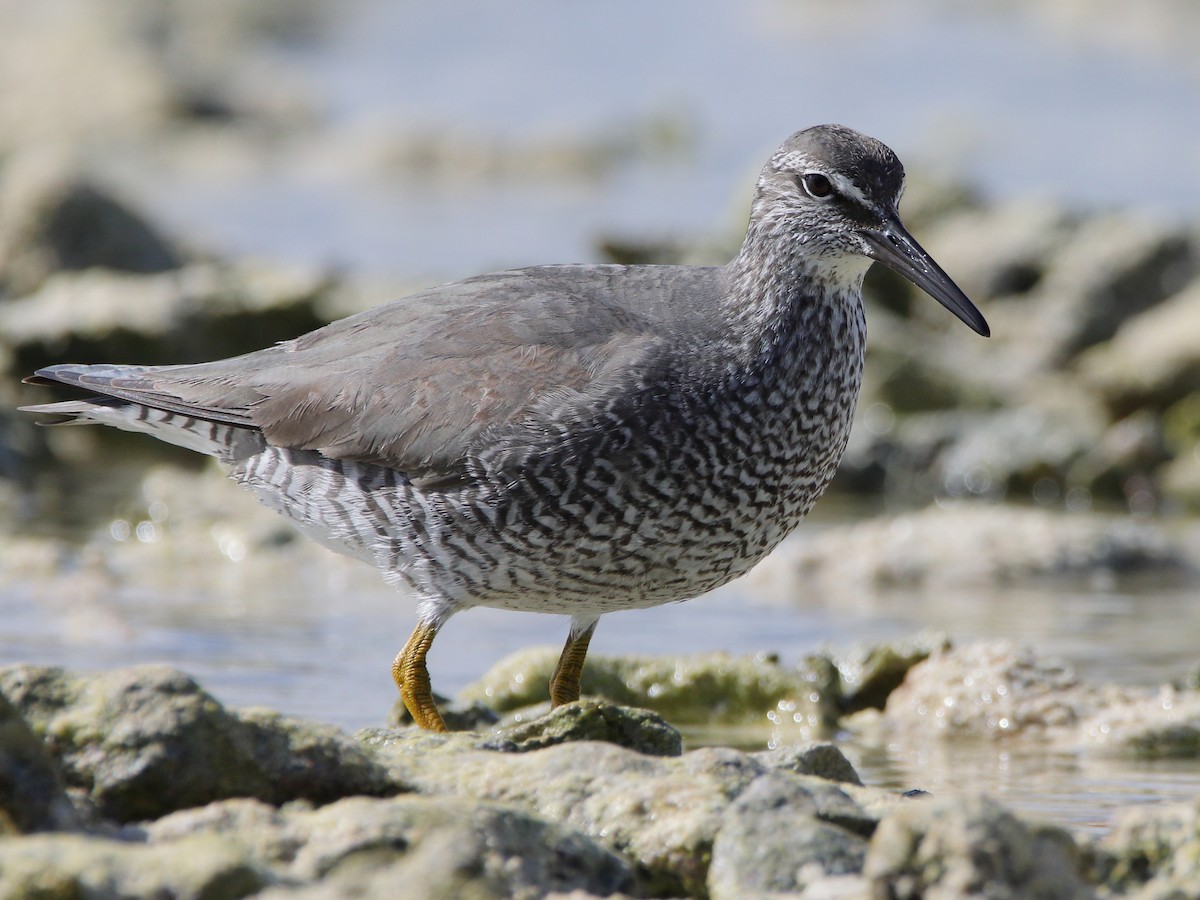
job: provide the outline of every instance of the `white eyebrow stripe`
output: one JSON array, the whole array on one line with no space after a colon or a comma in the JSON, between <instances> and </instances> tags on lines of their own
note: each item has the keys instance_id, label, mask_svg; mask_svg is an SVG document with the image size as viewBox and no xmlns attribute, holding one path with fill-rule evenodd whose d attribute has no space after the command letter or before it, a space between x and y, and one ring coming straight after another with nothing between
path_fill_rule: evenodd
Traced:
<instances>
[{"instance_id":1,"label":"white eyebrow stripe","mask_svg":"<svg viewBox=\"0 0 1200 900\"><path fill-rule=\"evenodd\" d=\"M839 193L856 201L861 205L868 208L871 206L863 193L854 182L845 176L839 173L824 173L835 186Z\"/></svg>"}]
</instances>

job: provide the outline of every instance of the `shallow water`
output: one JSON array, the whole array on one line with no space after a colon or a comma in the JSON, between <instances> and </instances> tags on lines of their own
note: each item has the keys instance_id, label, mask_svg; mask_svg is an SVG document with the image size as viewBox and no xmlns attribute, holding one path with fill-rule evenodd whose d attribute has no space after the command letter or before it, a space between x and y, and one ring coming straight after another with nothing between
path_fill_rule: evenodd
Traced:
<instances>
[{"instance_id":1,"label":"shallow water","mask_svg":"<svg viewBox=\"0 0 1200 900\"><path fill-rule=\"evenodd\" d=\"M835 120L880 137L896 149L909 167L978 185L997 198L1051 196L1085 208L1135 207L1171 216L1191 216L1200 205L1200 117L1179 112L1200 109L1200 82L1190 13L1156 15L1156 9L1188 10L1187 3L1140 9L1137 23L1077 11L1069 4L953 4L930 0L900 5L871 2L832 5L761 0L736 5L708 0L592 5L462 3L453 7L361 0L341 7L331 33L302 45L273 48L321 112L321 131L304 134L297 147L269 148L259 165L227 164L206 154L137 163L118 173L125 188L181 231L223 250L310 262L328 261L402 277L449 278L517 265L594 260L598 234L701 239L741 225L754 176L770 151L793 129ZM423 165L376 165L389 142L427 139L459 160L447 169L436 158ZM527 161L548 148L561 150L542 165ZM498 173L489 167L496 152L509 164Z\"/></svg>"},{"instance_id":2,"label":"shallow water","mask_svg":"<svg viewBox=\"0 0 1200 900\"><path fill-rule=\"evenodd\" d=\"M375 582L369 571L314 546L302 553L303 565L269 563L252 579L241 578L232 563L225 588L220 575L190 573L168 558L166 575L111 567L111 577L82 576L61 594L37 583L19 583L0 590L0 664L22 661L91 670L149 662L166 662L192 674L225 704L262 705L352 729L383 723L396 696L388 668L413 621L412 601ZM1035 647L1042 660L1062 658L1088 680L1150 686L1186 675L1196 664L1194 637L1200 630L1200 606L1189 589L1170 585L1096 588L1078 584L1018 590L947 590L879 595L851 604L768 600L744 580L685 604L606 615L592 645L593 654L724 652L736 654L777 653L786 664L822 647L836 648L941 630L958 642L979 638L1006 638ZM1048 752L1022 741L950 743L933 747L866 746L849 739L844 747L867 783L900 789L985 791L1020 809L1087 831L1103 830L1118 807L1200 798L1200 767L1194 760L1142 761ZM435 689L450 696L507 654L536 644L560 646L567 626L562 617L475 609L454 618L439 637L429 659ZM691 743L723 742L760 750L770 737L765 728L760 736L709 734L691 737Z\"/></svg>"}]
</instances>

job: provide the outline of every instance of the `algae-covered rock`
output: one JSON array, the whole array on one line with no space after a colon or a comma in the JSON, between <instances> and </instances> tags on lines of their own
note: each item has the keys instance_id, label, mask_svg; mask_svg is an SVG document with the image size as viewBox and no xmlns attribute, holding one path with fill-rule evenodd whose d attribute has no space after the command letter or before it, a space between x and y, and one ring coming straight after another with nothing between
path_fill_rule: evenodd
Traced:
<instances>
[{"instance_id":1,"label":"algae-covered rock","mask_svg":"<svg viewBox=\"0 0 1200 900\"><path fill-rule=\"evenodd\" d=\"M265 871L256 866L231 837L204 835L155 846L79 835L56 834L27 836L0 841L0 896L16 898L45 898L67 900L75 898L111 898L115 900L141 900L148 897L170 897L179 900L226 900L250 896L263 888L270 880Z\"/></svg>"},{"instance_id":2,"label":"algae-covered rock","mask_svg":"<svg viewBox=\"0 0 1200 900\"><path fill-rule=\"evenodd\" d=\"M1090 848L1090 873L1094 881L1116 895L1144 898L1185 898L1200 896L1200 806L1194 803L1123 810L1114 820L1112 829Z\"/></svg>"},{"instance_id":3,"label":"algae-covered rock","mask_svg":"<svg viewBox=\"0 0 1200 900\"><path fill-rule=\"evenodd\" d=\"M1025 898L1052 898L1069 900L1094 896L1081 875L1082 865L1076 845L1067 831L1051 826L1023 821L992 800L982 797L918 799L883 819L870 842L862 871L874 896L908 900L936 898L985 897L994 900L1021 900Z\"/></svg>"},{"instance_id":4,"label":"algae-covered rock","mask_svg":"<svg viewBox=\"0 0 1200 900\"><path fill-rule=\"evenodd\" d=\"M41 739L33 732L15 707L0 692L0 838L7 834L66 828L73 825L76 817L72 806L66 795L62 778L57 766L46 750Z\"/></svg>"},{"instance_id":5,"label":"algae-covered rock","mask_svg":"<svg viewBox=\"0 0 1200 900\"><path fill-rule=\"evenodd\" d=\"M1036 740L1039 746L1061 752L1154 759L1192 759L1200 754L1200 689L1166 686L1155 689L1086 683L1064 665L1039 659L1033 651L1001 640L940 649L910 669L902 683L890 694L881 716L855 716L842 722L865 742L880 745L899 739L911 746L962 740Z\"/></svg>"},{"instance_id":6,"label":"algae-covered rock","mask_svg":"<svg viewBox=\"0 0 1200 900\"><path fill-rule=\"evenodd\" d=\"M396 792L383 769L361 749L357 742L336 727L287 717L270 710L249 709L232 712L235 719L246 726L243 732L249 757L272 787L266 792L254 795L270 802L281 803L300 798L320 804L355 794L381 796Z\"/></svg>"},{"instance_id":7,"label":"algae-covered rock","mask_svg":"<svg viewBox=\"0 0 1200 900\"><path fill-rule=\"evenodd\" d=\"M819 817L816 803L801 782L773 772L760 777L732 802L724 812L720 829L714 841L708 879L709 894L715 900L803 891L814 882L825 877L860 873L868 842L864 837Z\"/></svg>"},{"instance_id":8,"label":"algae-covered rock","mask_svg":"<svg viewBox=\"0 0 1200 900\"><path fill-rule=\"evenodd\" d=\"M446 744L447 752L435 754L412 752L405 744L422 738L395 731L388 736L376 735L369 745L381 761L388 763L393 779L422 794L494 801L521 808L582 832L634 861L640 889L650 893L697 895L705 890L711 848L728 805L759 777L773 770L776 776L806 786L820 818L843 826L868 817L844 792L830 782L794 775L735 750L706 748L672 758L648 756L601 742L570 743L521 754L502 754L471 749L462 743Z\"/></svg>"},{"instance_id":9,"label":"algae-covered rock","mask_svg":"<svg viewBox=\"0 0 1200 900\"><path fill-rule=\"evenodd\" d=\"M838 654L836 664L842 680L843 712L850 713L869 708L882 708L890 695L903 681L910 669L927 658L933 651L950 649L950 641L943 635L921 635L911 639L894 641L853 648Z\"/></svg>"},{"instance_id":10,"label":"algae-covered rock","mask_svg":"<svg viewBox=\"0 0 1200 900\"><path fill-rule=\"evenodd\" d=\"M675 725L721 725L769 724L771 711L787 707L794 722L820 736L833 727L838 713L839 685L836 671L827 660L816 658L797 669L788 668L769 655L737 657L719 652L686 656L658 656L589 657L581 679L582 694L598 696L618 704L651 709ZM483 702L503 712L545 702L547 685L559 655L548 648L534 648L511 654L462 691L459 699Z\"/></svg>"},{"instance_id":11,"label":"algae-covered rock","mask_svg":"<svg viewBox=\"0 0 1200 900\"><path fill-rule=\"evenodd\" d=\"M323 802L354 793L386 794L394 790L383 770L366 757L356 742L333 727L288 720L272 713L250 713L244 718L227 710L186 675L164 666L141 666L81 677L54 667L14 666L0 669L0 689L13 701L61 764L67 784L84 789L104 815L120 821L153 818L175 810L227 797L250 796L278 802L301 797Z\"/></svg>"},{"instance_id":12,"label":"algae-covered rock","mask_svg":"<svg viewBox=\"0 0 1200 900\"><path fill-rule=\"evenodd\" d=\"M996 737L1070 729L1098 707L1102 698L1067 667L1039 660L1032 652L1004 641L980 642L936 652L910 670L902 684L888 697L883 717L894 726L929 736L958 737Z\"/></svg>"},{"instance_id":13,"label":"algae-covered rock","mask_svg":"<svg viewBox=\"0 0 1200 900\"><path fill-rule=\"evenodd\" d=\"M780 769L799 775L815 776L830 781L861 785L861 779L850 762L838 747L829 743L815 743L803 745L790 745L753 754L759 760L772 769Z\"/></svg>"},{"instance_id":14,"label":"algae-covered rock","mask_svg":"<svg viewBox=\"0 0 1200 900\"><path fill-rule=\"evenodd\" d=\"M155 847L167 848L206 836L224 836L283 886L280 895L353 896L392 896L430 898L537 898L555 891L579 890L602 897L632 888L632 872L625 860L586 836L523 811L471 800L440 797L346 798L315 810L298 803L277 810L253 801L234 800L172 814L144 828L145 838Z\"/></svg>"},{"instance_id":15,"label":"algae-covered rock","mask_svg":"<svg viewBox=\"0 0 1200 900\"><path fill-rule=\"evenodd\" d=\"M1181 690L1171 686L1163 686L1155 691L1140 692L1131 690L1105 692L1107 701L1079 724L1080 746L1090 751L1131 756L1147 759L1195 759L1200 756L1200 690Z\"/></svg>"},{"instance_id":16,"label":"algae-covered rock","mask_svg":"<svg viewBox=\"0 0 1200 900\"><path fill-rule=\"evenodd\" d=\"M603 741L652 756L679 756L682 752L681 734L655 713L645 710L618 706L598 700L587 698L558 708L532 720L499 730L496 740L497 749L524 752L573 741Z\"/></svg>"}]
</instances>

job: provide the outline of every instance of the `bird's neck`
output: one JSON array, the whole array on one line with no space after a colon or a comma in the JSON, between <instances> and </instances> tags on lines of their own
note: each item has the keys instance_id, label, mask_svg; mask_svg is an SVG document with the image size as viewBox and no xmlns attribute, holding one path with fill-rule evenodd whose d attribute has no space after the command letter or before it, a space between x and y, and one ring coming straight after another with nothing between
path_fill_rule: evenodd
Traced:
<instances>
[{"instance_id":1,"label":"bird's neck","mask_svg":"<svg viewBox=\"0 0 1200 900\"><path fill-rule=\"evenodd\" d=\"M739 335L739 350L751 359L777 355L786 348L827 341L853 345L845 348L859 354L865 335L861 288L870 260L857 256L823 257L809 252L802 240L794 236L759 235L752 229L737 256L726 266L729 333Z\"/></svg>"}]
</instances>

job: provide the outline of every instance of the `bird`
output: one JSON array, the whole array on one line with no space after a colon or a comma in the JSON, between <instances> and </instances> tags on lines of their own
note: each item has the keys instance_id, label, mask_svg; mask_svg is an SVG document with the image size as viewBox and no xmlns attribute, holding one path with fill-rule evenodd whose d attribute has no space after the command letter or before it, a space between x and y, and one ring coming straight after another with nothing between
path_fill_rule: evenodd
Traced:
<instances>
[{"instance_id":1,"label":"bird","mask_svg":"<svg viewBox=\"0 0 1200 900\"><path fill-rule=\"evenodd\" d=\"M392 664L392 675L415 724L430 731L447 730L431 689L426 657L436 636L453 614L479 606L567 615L570 629L549 685L552 708L575 701L590 640L602 614L681 601L719 587L749 570L796 527L831 481L847 443L865 365L866 322L861 287L874 260L897 271L985 338L990 332L983 315L903 226L897 209L906 178L897 155L881 142L841 125L821 125L796 132L770 157L757 180L744 240L733 259L721 266L580 264L529 267L467 278L384 304L255 352L212 362L177 365L58 364L39 369L25 381L86 390L87 397L21 408L58 417L48 424L99 423L149 435L215 457L227 474L320 543L363 560L417 599L415 628Z\"/></svg>"}]
</instances>

